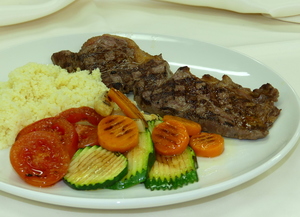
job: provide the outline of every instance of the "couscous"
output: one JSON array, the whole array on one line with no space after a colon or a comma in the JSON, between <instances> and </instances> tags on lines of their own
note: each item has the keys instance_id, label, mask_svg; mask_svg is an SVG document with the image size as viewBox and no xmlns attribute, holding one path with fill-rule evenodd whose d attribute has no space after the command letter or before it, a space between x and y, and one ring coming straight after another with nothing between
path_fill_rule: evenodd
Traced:
<instances>
[{"instance_id":1,"label":"couscous","mask_svg":"<svg viewBox=\"0 0 300 217\"><path fill-rule=\"evenodd\" d=\"M0 149L6 148L12 145L18 132L25 126L33 122L46 117L54 116L62 111L73 107L88 106L94 108L94 103L98 96L109 89L101 82L100 70L95 70L91 73L88 71L80 71L73 73L69 73L65 70L57 66L50 64L45 64L29 63L9 73L8 77L8 81L0 83L0 94L1 98L0 115Z\"/></svg>"}]
</instances>

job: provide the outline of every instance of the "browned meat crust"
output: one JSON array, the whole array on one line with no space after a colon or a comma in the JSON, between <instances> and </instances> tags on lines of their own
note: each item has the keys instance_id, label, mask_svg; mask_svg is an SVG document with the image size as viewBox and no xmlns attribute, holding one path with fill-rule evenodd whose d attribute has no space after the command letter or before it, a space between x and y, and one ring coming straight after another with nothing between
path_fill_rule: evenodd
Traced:
<instances>
[{"instance_id":1,"label":"browned meat crust","mask_svg":"<svg viewBox=\"0 0 300 217\"><path fill-rule=\"evenodd\" d=\"M128 93L132 91L134 81L139 79L145 72L151 71L156 74L160 74L162 76L169 77L172 73L169 68L169 64L163 59L161 55L157 55L153 56L141 50L135 42L127 38L108 34L104 34L104 35L91 38L84 43L77 54L67 50L54 53L51 58L53 63L66 69L70 72L73 72L79 69L84 70L91 70L99 68L102 74L102 81L109 87L113 87L120 90L125 93Z\"/></svg>"},{"instance_id":2,"label":"browned meat crust","mask_svg":"<svg viewBox=\"0 0 300 217\"><path fill-rule=\"evenodd\" d=\"M170 70L168 63L159 55L153 56L143 51L131 40L127 38L105 34L105 35L94 37L85 42L79 52L75 53L68 51L61 51L53 54L51 58L53 63L65 68L70 72L75 72L78 68L82 69L92 70L98 67L102 74L102 80L109 87L113 87L118 89L125 93L133 91L135 99L141 109L147 112L163 115L168 114L180 116L200 123L204 131L217 133L227 137L242 139L257 139L262 138L268 135L269 130L279 115L281 111L274 105L279 96L279 91L270 84L264 84L259 89L251 90L235 83L225 74L221 81L209 75L205 75L201 78L192 75L188 67L180 67L174 75Z\"/></svg>"},{"instance_id":3,"label":"browned meat crust","mask_svg":"<svg viewBox=\"0 0 300 217\"><path fill-rule=\"evenodd\" d=\"M152 91L146 90L142 96L138 95L136 98L138 105L144 110L153 113L162 115L169 114L186 118L200 123L204 131L207 131L220 134L227 137L243 139L256 139L265 137L268 133L270 128L280 113L280 109L273 105L277 101L279 94L278 90L274 88L269 84L264 84L258 89L252 91L235 83L225 74L221 81L209 75L204 75L201 79L191 74L188 67L180 67L172 77L159 86L151 89Z\"/></svg>"}]
</instances>

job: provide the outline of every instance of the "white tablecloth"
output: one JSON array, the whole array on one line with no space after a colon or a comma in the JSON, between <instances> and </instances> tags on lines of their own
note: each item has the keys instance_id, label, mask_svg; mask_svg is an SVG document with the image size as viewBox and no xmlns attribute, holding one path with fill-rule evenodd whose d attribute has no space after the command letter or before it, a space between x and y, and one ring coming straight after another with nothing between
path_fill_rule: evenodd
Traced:
<instances>
[{"instance_id":1,"label":"white tablecloth","mask_svg":"<svg viewBox=\"0 0 300 217\"><path fill-rule=\"evenodd\" d=\"M199 6L215 8L233 11L241 13L253 13L266 14L272 17L283 17L296 16L300 14L300 1L296 0L238 0L213 0L215 1L207 0L160 0L163 1L195 6Z\"/></svg>"},{"instance_id":2,"label":"white tablecloth","mask_svg":"<svg viewBox=\"0 0 300 217\"><path fill-rule=\"evenodd\" d=\"M7 26L0 27L0 49L4 49L16 44L42 38L74 33L91 32L120 32L158 34L169 36L175 36L188 38L220 45L247 55L266 65L282 76L299 94L300 88L298 84L300 80L300 24L296 24L270 19L258 14L241 14L228 11L209 8L188 6L152 0L78 0L68 6L48 16L28 22ZM96 210L69 208L41 203L13 196L0 191L0 205L1 215L7 217L36 217L41 216L45 217L62 216L67 217L120 216L195 216L249 217L258 216L270 216L274 217L291 216L300 216L300 187L299 183L300 177L300 148L296 145L294 149L281 161L269 170L256 178L235 188L211 196L185 203L155 208L128 210Z\"/></svg>"}]
</instances>

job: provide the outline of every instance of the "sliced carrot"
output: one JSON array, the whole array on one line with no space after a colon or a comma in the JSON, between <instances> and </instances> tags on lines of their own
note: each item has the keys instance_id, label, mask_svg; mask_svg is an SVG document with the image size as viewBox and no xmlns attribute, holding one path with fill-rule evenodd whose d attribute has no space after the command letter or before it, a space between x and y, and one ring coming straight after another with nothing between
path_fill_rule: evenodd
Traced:
<instances>
[{"instance_id":1,"label":"sliced carrot","mask_svg":"<svg viewBox=\"0 0 300 217\"><path fill-rule=\"evenodd\" d=\"M100 146L110 151L120 152L122 153L130 150L138 145L139 139L139 132L138 127L135 121L130 118L126 116L118 115L111 115L102 119L98 125L98 139Z\"/></svg>"},{"instance_id":2,"label":"sliced carrot","mask_svg":"<svg viewBox=\"0 0 300 217\"><path fill-rule=\"evenodd\" d=\"M163 121L174 120L181 122L187 129L189 136L192 136L200 133L201 131L201 125L199 123L189 120L188 119L176 116L169 115L165 115L164 117L163 115Z\"/></svg>"},{"instance_id":3,"label":"sliced carrot","mask_svg":"<svg viewBox=\"0 0 300 217\"><path fill-rule=\"evenodd\" d=\"M180 154L185 150L189 143L189 136L185 126L180 122L175 120L170 120L163 122L155 126L152 132L152 138L156 152L159 154L164 155L176 155Z\"/></svg>"},{"instance_id":4,"label":"sliced carrot","mask_svg":"<svg viewBox=\"0 0 300 217\"><path fill-rule=\"evenodd\" d=\"M224 139L221 135L217 134L202 132L200 134L192 136L190 140L189 144L193 150L194 150L197 156L202 157L214 157L218 156L222 154L224 150Z\"/></svg>"},{"instance_id":5,"label":"sliced carrot","mask_svg":"<svg viewBox=\"0 0 300 217\"><path fill-rule=\"evenodd\" d=\"M108 92L108 96L112 101L116 103L123 112L124 114L130 118L137 119L141 119L147 128L148 125L147 122L144 117L140 110L128 99L128 97L118 90L113 88L109 88L111 89Z\"/></svg>"}]
</instances>

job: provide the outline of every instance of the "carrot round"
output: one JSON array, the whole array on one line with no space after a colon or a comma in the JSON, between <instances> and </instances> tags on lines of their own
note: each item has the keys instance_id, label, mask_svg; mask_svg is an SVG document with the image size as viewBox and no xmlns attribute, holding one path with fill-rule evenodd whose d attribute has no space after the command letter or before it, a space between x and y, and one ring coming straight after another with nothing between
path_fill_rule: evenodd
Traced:
<instances>
[{"instance_id":1,"label":"carrot round","mask_svg":"<svg viewBox=\"0 0 300 217\"><path fill-rule=\"evenodd\" d=\"M123 112L124 114L130 118L137 119L141 119L145 125L146 126L147 126L147 122L144 117L140 110L128 99L128 97L118 90L113 88L110 88L109 92L108 90L108 96L112 101L116 103Z\"/></svg>"},{"instance_id":2,"label":"carrot round","mask_svg":"<svg viewBox=\"0 0 300 217\"><path fill-rule=\"evenodd\" d=\"M104 118L99 122L98 127L98 137L99 145L106 149L110 151L120 152L122 153L130 150L138 145L139 139L139 132L138 127L135 121L128 117L120 115L112 115Z\"/></svg>"},{"instance_id":3,"label":"carrot round","mask_svg":"<svg viewBox=\"0 0 300 217\"><path fill-rule=\"evenodd\" d=\"M190 140L189 144L193 150L194 150L197 156L202 157L214 157L218 156L222 154L224 150L224 139L221 135L217 134L202 132L200 134L192 136Z\"/></svg>"},{"instance_id":4,"label":"carrot round","mask_svg":"<svg viewBox=\"0 0 300 217\"><path fill-rule=\"evenodd\" d=\"M185 150L189 143L189 136L185 126L180 122L178 121L173 120L169 120L164 122L163 122L154 127L152 134L152 138L156 152L159 154L164 155L176 155L180 154Z\"/></svg>"},{"instance_id":5,"label":"carrot round","mask_svg":"<svg viewBox=\"0 0 300 217\"><path fill-rule=\"evenodd\" d=\"M201 131L201 125L199 123L189 120L188 119L176 116L169 115L165 115L164 117L163 115L163 121L174 120L181 122L186 128L189 135L190 136L192 136L200 133Z\"/></svg>"}]
</instances>

